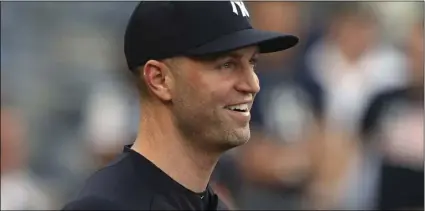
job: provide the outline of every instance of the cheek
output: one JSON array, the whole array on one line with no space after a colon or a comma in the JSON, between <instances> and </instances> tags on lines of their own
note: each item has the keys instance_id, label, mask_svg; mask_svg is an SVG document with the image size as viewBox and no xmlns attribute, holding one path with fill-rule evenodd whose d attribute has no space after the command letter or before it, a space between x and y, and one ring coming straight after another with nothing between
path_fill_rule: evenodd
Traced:
<instances>
[{"instance_id":1,"label":"cheek","mask_svg":"<svg viewBox=\"0 0 425 211\"><path fill-rule=\"evenodd\" d=\"M194 105L202 106L204 108L212 108L216 107L225 106L231 99L232 93L234 82L234 76L230 75L217 74L216 72L209 72L205 73L199 72L194 72L186 77L187 81L185 85L187 87L181 94L185 95L191 100ZM258 84L258 79L256 76L256 80Z\"/></svg>"},{"instance_id":2,"label":"cheek","mask_svg":"<svg viewBox=\"0 0 425 211\"><path fill-rule=\"evenodd\" d=\"M190 78L183 83L178 84L174 98L175 98L175 103L178 110L177 112L187 113L191 113L191 115L195 115L200 112L197 111L202 111L205 107L207 103L210 96L206 90L204 85L198 80L194 80Z\"/></svg>"},{"instance_id":3,"label":"cheek","mask_svg":"<svg viewBox=\"0 0 425 211\"><path fill-rule=\"evenodd\" d=\"M187 88L183 94L186 95L196 101L196 102L193 103L200 104L204 104L210 100L208 99L215 98L217 86L217 83L213 83L214 80L209 79L211 80L206 79L209 78L204 76L204 78L201 74L197 73L193 73L195 74L191 74L187 77L187 81L186 86Z\"/></svg>"}]
</instances>

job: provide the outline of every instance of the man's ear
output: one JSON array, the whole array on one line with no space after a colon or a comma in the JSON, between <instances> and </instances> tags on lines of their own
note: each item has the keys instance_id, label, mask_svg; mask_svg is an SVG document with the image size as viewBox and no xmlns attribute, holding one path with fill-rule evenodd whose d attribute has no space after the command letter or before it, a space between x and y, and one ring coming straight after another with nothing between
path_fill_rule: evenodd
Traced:
<instances>
[{"instance_id":1,"label":"man's ear","mask_svg":"<svg viewBox=\"0 0 425 211\"><path fill-rule=\"evenodd\" d=\"M170 83L171 77L169 68L163 63L155 60L149 60L145 65L143 68L142 75L143 78L149 91L154 95L158 97L159 99L163 101L167 101L171 100Z\"/></svg>"}]
</instances>

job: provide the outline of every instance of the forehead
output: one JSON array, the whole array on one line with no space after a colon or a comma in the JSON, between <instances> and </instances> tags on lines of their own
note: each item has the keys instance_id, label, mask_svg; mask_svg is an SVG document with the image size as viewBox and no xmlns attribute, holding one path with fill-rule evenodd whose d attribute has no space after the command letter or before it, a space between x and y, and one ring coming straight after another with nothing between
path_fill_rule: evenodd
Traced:
<instances>
[{"instance_id":1,"label":"forehead","mask_svg":"<svg viewBox=\"0 0 425 211\"><path fill-rule=\"evenodd\" d=\"M174 57L170 59L166 62L177 71L175 71L179 75L190 72L191 75L195 70L195 74L199 74L203 71L198 71L201 69L210 67L219 61L229 58L242 59L250 60L251 58L255 58L259 53L259 49L256 45L243 48L239 49L218 54L214 54L203 56L198 56L194 57L194 56L189 57L185 56Z\"/></svg>"},{"instance_id":2,"label":"forehead","mask_svg":"<svg viewBox=\"0 0 425 211\"><path fill-rule=\"evenodd\" d=\"M212 69L217 63L229 58L240 60L249 60L256 57L259 52L259 48L256 46L247 47L223 53L218 54L199 57L177 57L173 58L173 65L176 71L173 71L180 77L182 77L194 83L200 82L201 78L206 77L211 74L216 75L214 71L201 71L203 70Z\"/></svg>"}]
</instances>

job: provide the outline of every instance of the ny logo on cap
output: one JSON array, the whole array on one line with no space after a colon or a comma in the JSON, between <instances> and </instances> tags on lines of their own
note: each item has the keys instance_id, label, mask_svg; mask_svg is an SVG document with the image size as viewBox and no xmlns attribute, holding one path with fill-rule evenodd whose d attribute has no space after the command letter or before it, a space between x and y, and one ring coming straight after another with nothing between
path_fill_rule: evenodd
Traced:
<instances>
[{"instance_id":1,"label":"ny logo on cap","mask_svg":"<svg viewBox=\"0 0 425 211\"><path fill-rule=\"evenodd\" d=\"M238 11L236 7L236 5L238 6L241 12L243 17L247 16L248 18L249 16L249 14L246 8L245 7L244 3L241 1L230 1L230 2L232 6L233 12L238 15L239 15Z\"/></svg>"}]
</instances>

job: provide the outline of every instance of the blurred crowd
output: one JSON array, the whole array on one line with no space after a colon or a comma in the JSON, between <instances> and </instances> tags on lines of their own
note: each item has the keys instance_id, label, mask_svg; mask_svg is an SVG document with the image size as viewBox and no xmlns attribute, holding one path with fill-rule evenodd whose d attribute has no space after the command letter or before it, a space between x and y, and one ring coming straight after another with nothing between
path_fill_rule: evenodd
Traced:
<instances>
[{"instance_id":1,"label":"blurred crowd","mask_svg":"<svg viewBox=\"0 0 425 211\"><path fill-rule=\"evenodd\" d=\"M261 89L252 108L252 137L248 144L223 154L212 177L214 187L228 205L236 209L283 210L322 209L424 209L424 133L424 2L319 2L246 2L254 27L298 35L301 41L297 47L289 51L263 55L257 68ZM123 52L123 36L127 21L137 2L2 2L1 9L1 210L22 209L58 209L72 196L87 176L121 152L124 145L132 143L137 132L139 107L137 93L126 65Z\"/></svg>"}]
</instances>

